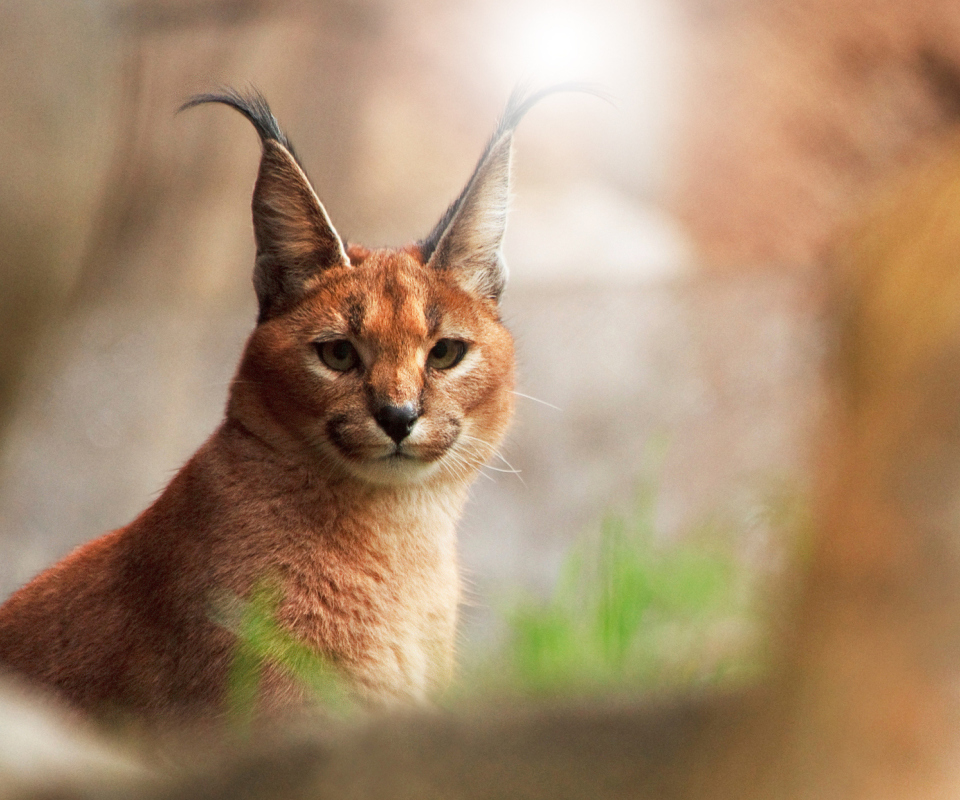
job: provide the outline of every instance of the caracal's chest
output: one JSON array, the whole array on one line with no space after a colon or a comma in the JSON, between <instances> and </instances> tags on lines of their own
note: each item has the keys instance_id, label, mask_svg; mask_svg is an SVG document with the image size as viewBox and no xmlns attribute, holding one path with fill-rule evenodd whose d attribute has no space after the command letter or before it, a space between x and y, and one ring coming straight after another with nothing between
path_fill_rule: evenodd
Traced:
<instances>
[{"instance_id":1,"label":"caracal's chest","mask_svg":"<svg viewBox=\"0 0 960 800\"><path fill-rule=\"evenodd\" d=\"M422 700L444 688L452 672L460 584L455 537L455 524L462 498L439 491L404 489L356 499L335 518L337 525L313 535L299 550L300 557L283 565L285 599L280 610L280 622L327 657L354 686L361 697L403 700Z\"/></svg>"}]
</instances>

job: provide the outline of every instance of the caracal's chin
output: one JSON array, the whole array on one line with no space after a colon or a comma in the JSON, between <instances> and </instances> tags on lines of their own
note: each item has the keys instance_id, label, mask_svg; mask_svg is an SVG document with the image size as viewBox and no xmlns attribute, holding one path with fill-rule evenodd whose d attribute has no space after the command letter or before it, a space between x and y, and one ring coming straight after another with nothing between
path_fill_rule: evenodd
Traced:
<instances>
[{"instance_id":1,"label":"caracal's chin","mask_svg":"<svg viewBox=\"0 0 960 800\"><path fill-rule=\"evenodd\" d=\"M333 438L324 438L317 441L321 466L369 484L395 486L429 482L469 483L494 449L488 443L466 433L467 426L457 425L438 435L438 431L419 427L397 444L372 426L360 436L348 441L338 441Z\"/></svg>"},{"instance_id":2,"label":"caracal's chin","mask_svg":"<svg viewBox=\"0 0 960 800\"><path fill-rule=\"evenodd\" d=\"M352 476L366 482L378 485L406 485L422 482L440 473L440 460L426 461L416 457L395 453L383 457L359 461L346 461L344 465Z\"/></svg>"},{"instance_id":3,"label":"caracal's chin","mask_svg":"<svg viewBox=\"0 0 960 800\"><path fill-rule=\"evenodd\" d=\"M433 451L427 453L417 452L421 449L404 442L399 446L392 444L378 444L364 447L362 453L355 452L345 453L335 445L329 442L320 448L320 463L326 471L333 467L334 471L369 484L389 486L409 485L422 482L450 471L442 469L448 450L439 454Z\"/></svg>"}]
</instances>

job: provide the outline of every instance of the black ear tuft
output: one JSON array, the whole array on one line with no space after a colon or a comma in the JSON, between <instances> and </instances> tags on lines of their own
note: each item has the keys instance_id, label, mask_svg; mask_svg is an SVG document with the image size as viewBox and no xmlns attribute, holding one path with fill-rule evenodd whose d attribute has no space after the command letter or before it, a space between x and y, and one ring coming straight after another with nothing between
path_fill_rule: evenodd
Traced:
<instances>
[{"instance_id":1,"label":"black ear tuft","mask_svg":"<svg viewBox=\"0 0 960 800\"><path fill-rule=\"evenodd\" d=\"M262 142L275 141L282 145L293 155L298 164L301 164L289 140L281 129L264 96L257 89L250 89L248 93L244 94L230 87L223 87L218 92L196 94L178 108L178 113L193 107L209 103L220 103L234 108L251 122L259 135Z\"/></svg>"},{"instance_id":2,"label":"black ear tuft","mask_svg":"<svg viewBox=\"0 0 960 800\"><path fill-rule=\"evenodd\" d=\"M253 195L253 219L257 253L254 281L260 307L259 322L264 321L280 313L308 292L322 270L337 265L350 265L342 242L314 191L292 147L262 95L253 89L247 96L230 88L217 93L199 94L185 103L180 110L207 103L221 103L236 109L253 124L260 137L263 149L259 172Z\"/></svg>"},{"instance_id":3,"label":"black ear tuft","mask_svg":"<svg viewBox=\"0 0 960 800\"><path fill-rule=\"evenodd\" d=\"M461 284L469 290L495 300L499 299L506 281L507 271L500 251L505 230L509 194L511 149L513 132L526 113L543 98L554 93L569 91L584 92L606 99L605 93L593 85L575 82L554 84L531 93L522 85L514 89L493 135L488 142L469 181L428 236L418 243L423 260L438 269L456 270Z\"/></svg>"}]
</instances>

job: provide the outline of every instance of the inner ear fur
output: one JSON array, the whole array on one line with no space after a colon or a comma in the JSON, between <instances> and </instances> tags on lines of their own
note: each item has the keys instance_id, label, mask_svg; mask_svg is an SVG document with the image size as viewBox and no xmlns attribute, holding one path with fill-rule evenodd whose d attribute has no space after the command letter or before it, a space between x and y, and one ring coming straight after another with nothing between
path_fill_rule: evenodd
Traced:
<instances>
[{"instance_id":1,"label":"inner ear fur","mask_svg":"<svg viewBox=\"0 0 960 800\"><path fill-rule=\"evenodd\" d=\"M252 200L253 222L257 251L254 284L260 308L260 321L267 319L281 309L300 299L309 289L321 271L335 265L350 265L343 244L305 174L290 151L282 143L268 140L263 142L263 154Z\"/></svg>"},{"instance_id":2,"label":"inner ear fur","mask_svg":"<svg viewBox=\"0 0 960 800\"><path fill-rule=\"evenodd\" d=\"M502 255L502 244L505 231L510 191L510 175L513 132L528 110L546 96L563 91L585 92L601 97L606 97L598 88L587 84L568 82L546 87L532 93L518 86L511 95L497 127L467 184L429 235L418 243L422 256L429 266L450 272L462 287L479 296L499 301L507 279L507 268Z\"/></svg>"},{"instance_id":3,"label":"inner ear fur","mask_svg":"<svg viewBox=\"0 0 960 800\"><path fill-rule=\"evenodd\" d=\"M185 103L180 110L207 103L221 103L234 108L251 122L259 135L263 150L252 206L257 255L253 280L259 304L259 322L265 321L303 297L322 271L336 265L350 266L343 244L300 164L292 147L262 95L255 90L245 94L228 88L215 93L197 95Z\"/></svg>"},{"instance_id":4,"label":"inner ear fur","mask_svg":"<svg viewBox=\"0 0 960 800\"><path fill-rule=\"evenodd\" d=\"M509 201L512 136L512 131L493 144L485 154L457 202L455 210L438 239L428 262L429 267L450 271L461 286L473 294L498 301L506 284L507 268L502 255L502 244L506 226Z\"/></svg>"}]
</instances>

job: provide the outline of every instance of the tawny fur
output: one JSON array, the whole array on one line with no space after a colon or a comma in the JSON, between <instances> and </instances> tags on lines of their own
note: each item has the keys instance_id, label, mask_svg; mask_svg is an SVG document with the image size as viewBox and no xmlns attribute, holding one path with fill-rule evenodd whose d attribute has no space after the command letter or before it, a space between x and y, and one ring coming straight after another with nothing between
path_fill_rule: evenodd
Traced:
<instances>
[{"instance_id":1,"label":"tawny fur","mask_svg":"<svg viewBox=\"0 0 960 800\"><path fill-rule=\"evenodd\" d=\"M428 239L406 248L373 250L343 245L263 99L229 92L194 100L231 104L255 124L264 146L253 203L257 258L254 280L260 305L260 320L249 339L230 390L225 420L150 507L128 526L88 543L20 589L0 609L0 664L56 691L79 708L99 714L117 711L147 719L175 721L222 714L228 673L236 648L235 634L218 621L217 604L225 598L248 598L260 581L275 581L281 593L278 620L294 637L330 659L359 697L372 703L420 701L445 686L451 674L460 587L454 530L472 478L501 442L512 411L513 345L496 306L505 276L501 253L512 129L537 96L515 96L469 183ZM418 416L409 434L398 443L374 417L386 407L415 408ZM356 367L338 372L319 357L321 342L348 341L357 357ZM279 708L302 701L293 682L269 681L264 708ZM454 367L435 367L434 347L442 340L462 343L466 355Z\"/></svg>"},{"instance_id":2,"label":"tawny fur","mask_svg":"<svg viewBox=\"0 0 960 800\"><path fill-rule=\"evenodd\" d=\"M225 420L148 509L129 525L82 546L12 595L0 610L0 665L51 689L82 710L166 722L217 718L224 713L227 679L238 641L218 611L225 598L245 599L266 580L280 591L278 622L293 636L330 660L360 699L375 704L421 701L445 686L451 676L460 587L454 532L471 481L502 440L513 409L513 343L499 319L498 303L505 273L500 253L509 175L510 135L532 98L515 96L467 187L424 243L393 249L345 248L263 98L227 92L193 100L230 104L255 124L264 148L252 204L258 257L253 277L261 312L231 385ZM303 702L294 681L268 680L261 707L272 710ZM416 410L409 430L397 433L377 415L385 410ZM347 342L355 360L344 370L322 353L329 343ZM460 352L460 361L440 356Z\"/></svg>"}]
</instances>

